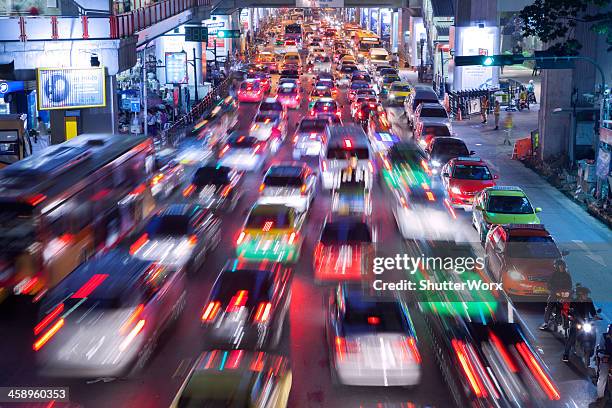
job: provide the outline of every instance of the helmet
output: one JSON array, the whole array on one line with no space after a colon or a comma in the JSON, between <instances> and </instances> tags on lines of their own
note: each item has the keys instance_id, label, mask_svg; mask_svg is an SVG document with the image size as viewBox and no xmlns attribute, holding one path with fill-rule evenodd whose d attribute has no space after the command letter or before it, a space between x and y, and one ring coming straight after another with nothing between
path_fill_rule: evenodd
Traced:
<instances>
[{"instance_id":1,"label":"helmet","mask_svg":"<svg viewBox=\"0 0 612 408\"><path fill-rule=\"evenodd\" d=\"M582 286L580 283L576 283L575 290L576 297L577 296L589 296L591 291L586 287Z\"/></svg>"},{"instance_id":2,"label":"helmet","mask_svg":"<svg viewBox=\"0 0 612 408\"><path fill-rule=\"evenodd\" d=\"M529 84L533 84L535 82L533 80L529 80Z\"/></svg>"},{"instance_id":3,"label":"helmet","mask_svg":"<svg viewBox=\"0 0 612 408\"><path fill-rule=\"evenodd\" d=\"M556 271L558 271L562 270L566 272L567 270L567 266L564 260L559 258L554 261L554 267Z\"/></svg>"}]
</instances>

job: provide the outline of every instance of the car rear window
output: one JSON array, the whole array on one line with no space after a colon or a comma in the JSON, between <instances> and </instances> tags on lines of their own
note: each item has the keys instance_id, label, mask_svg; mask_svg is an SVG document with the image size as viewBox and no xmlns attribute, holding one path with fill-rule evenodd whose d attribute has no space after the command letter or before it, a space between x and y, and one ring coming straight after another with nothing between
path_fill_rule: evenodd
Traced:
<instances>
[{"instance_id":1,"label":"car rear window","mask_svg":"<svg viewBox=\"0 0 612 408\"><path fill-rule=\"evenodd\" d=\"M227 304L239 291L245 290L249 292L246 295L246 307L253 307L261 301L270 300L270 294L272 286L273 275L264 271L250 270L238 270L236 271L227 271L223 272L213 288L211 298Z\"/></svg>"},{"instance_id":2,"label":"car rear window","mask_svg":"<svg viewBox=\"0 0 612 408\"><path fill-rule=\"evenodd\" d=\"M328 123L326 120L304 120L300 123L298 132L323 132Z\"/></svg>"},{"instance_id":3,"label":"car rear window","mask_svg":"<svg viewBox=\"0 0 612 408\"><path fill-rule=\"evenodd\" d=\"M159 215L153 217L149 222L146 228L146 232L150 238L157 237L169 236L173 237L189 235L191 232L189 216L184 215Z\"/></svg>"},{"instance_id":4,"label":"car rear window","mask_svg":"<svg viewBox=\"0 0 612 408\"><path fill-rule=\"evenodd\" d=\"M398 76L384 76L383 79L383 83L388 84L398 81L399 81L402 79Z\"/></svg>"},{"instance_id":5,"label":"car rear window","mask_svg":"<svg viewBox=\"0 0 612 408\"><path fill-rule=\"evenodd\" d=\"M451 140L445 140L443 138L439 139L436 139L432 151L432 155L442 154L443 155L468 156L469 152L465 144L459 141Z\"/></svg>"},{"instance_id":6,"label":"car rear window","mask_svg":"<svg viewBox=\"0 0 612 408\"><path fill-rule=\"evenodd\" d=\"M209 167L202 167L198 169L194 175L193 179L193 183L197 186L214 185L218 186L220 185L224 185L229 183L229 178L230 168L222 166L216 167L211 166Z\"/></svg>"},{"instance_id":7,"label":"car rear window","mask_svg":"<svg viewBox=\"0 0 612 408\"><path fill-rule=\"evenodd\" d=\"M354 335L362 333L376 332L397 333L405 333L406 330L404 318L397 303L390 301L385 302L369 301L346 301L346 309L343 321L343 327L347 335Z\"/></svg>"},{"instance_id":8,"label":"car rear window","mask_svg":"<svg viewBox=\"0 0 612 408\"><path fill-rule=\"evenodd\" d=\"M260 88L260 87L259 83L255 82L243 82L240 87L241 90L259 90Z\"/></svg>"},{"instance_id":9,"label":"car rear window","mask_svg":"<svg viewBox=\"0 0 612 408\"><path fill-rule=\"evenodd\" d=\"M434 117L445 118L447 117L447 113L445 109L441 108L425 108L421 110L420 115L422 117Z\"/></svg>"},{"instance_id":10,"label":"car rear window","mask_svg":"<svg viewBox=\"0 0 612 408\"><path fill-rule=\"evenodd\" d=\"M238 148L250 148L254 146L258 143L258 140L254 137L249 137L242 136L235 138L231 138L228 142L230 146Z\"/></svg>"},{"instance_id":11,"label":"car rear window","mask_svg":"<svg viewBox=\"0 0 612 408\"><path fill-rule=\"evenodd\" d=\"M265 101L261 103L260 107L260 111L282 111L282 104L279 103L281 102L265 102Z\"/></svg>"},{"instance_id":12,"label":"car rear window","mask_svg":"<svg viewBox=\"0 0 612 408\"><path fill-rule=\"evenodd\" d=\"M353 65L349 65L347 66L345 65L341 67L341 72L346 73L350 73L358 69L357 68L357 67Z\"/></svg>"},{"instance_id":13,"label":"car rear window","mask_svg":"<svg viewBox=\"0 0 612 408\"><path fill-rule=\"evenodd\" d=\"M369 84L368 83L364 81L365 82L358 81L360 82L352 82L350 88L351 89L360 89L369 88Z\"/></svg>"},{"instance_id":14,"label":"car rear window","mask_svg":"<svg viewBox=\"0 0 612 408\"><path fill-rule=\"evenodd\" d=\"M413 109L416 109L420 103L436 103L438 102L437 98L416 98L416 96L413 102Z\"/></svg>"},{"instance_id":15,"label":"car rear window","mask_svg":"<svg viewBox=\"0 0 612 408\"><path fill-rule=\"evenodd\" d=\"M276 212L265 213L259 212L251 212L247 220L246 225L247 228L262 229L265 227L267 230L272 229L286 228L290 226L289 215L288 211L278 211Z\"/></svg>"},{"instance_id":16,"label":"car rear window","mask_svg":"<svg viewBox=\"0 0 612 408\"><path fill-rule=\"evenodd\" d=\"M371 243L372 239L370 231L366 223L360 222L332 222L326 224L323 230L321 238L321 243L326 244L340 244L363 243Z\"/></svg>"},{"instance_id":17,"label":"car rear window","mask_svg":"<svg viewBox=\"0 0 612 408\"><path fill-rule=\"evenodd\" d=\"M422 134L424 135L445 136L451 136L450 130L449 130L447 126L425 126L423 129Z\"/></svg>"},{"instance_id":18,"label":"car rear window","mask_svg":"<svg viewBox=\"0 0 612 408\"><path fill-rule=\"evenodd\" d=\"M296 94L297 92L297 88L293 86L280 86L277 93L281 95L287 95Z\"/></svg>"},{"instance_id":19,"label":"car rear window","mask_svg":"<svg viewBox=\"0 0 612 408\"><path fill-rule=\"evenodd\" d=\"M301 187L303 183L301 177L297 176L281 176L269 175L265 177L264 184L270 187L288 187L297 188Z\"/></svg>"},{"instance_id":20,"label":"car rear window","mask_svg":"<svg viewBox=\"0 0 612 408\"><path fill-rule=\"evenodd\" d=\"M410 90L410 86L408 85L392 85L391 89L392 91L403 92L409 92Z\"/></svg>"},{"instance_id":21,"label":"car rear window","mask_svg":"<svg viewBox=\"0 0 612 408\"><path fill-rule=\"evenodd\" d=\"M356 157L360 160L365 160L369 159L369 151L366 147L360 148L353 148L349 150L339 147L329 147L327 154L327 159L346 160L352 157Z\"/></svg>"}]
</instances>

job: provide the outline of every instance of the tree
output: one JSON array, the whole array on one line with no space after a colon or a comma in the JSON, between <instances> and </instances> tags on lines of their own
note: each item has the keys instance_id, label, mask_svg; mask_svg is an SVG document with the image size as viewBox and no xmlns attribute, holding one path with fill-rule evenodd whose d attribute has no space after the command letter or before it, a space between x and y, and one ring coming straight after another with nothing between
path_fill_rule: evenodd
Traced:
<instances>
[{"instance_id":1,"label":"tree","mask_svg":"<svg viewBox=\"0 0 612 408\"><path fill-rule=\"evenodd\" d=\"M588 24L589 28L598 34L604 36L608 45L608 51L612 51L612 12L608 11L612 0L535 0L533 4L525 7L518 13L522 22L521 29L523 37L535 36L545 43L550 44L549 50L558 55L577 55L583 46L575 37L575 29L580 24Z\"/></svg>"}]
</instances>

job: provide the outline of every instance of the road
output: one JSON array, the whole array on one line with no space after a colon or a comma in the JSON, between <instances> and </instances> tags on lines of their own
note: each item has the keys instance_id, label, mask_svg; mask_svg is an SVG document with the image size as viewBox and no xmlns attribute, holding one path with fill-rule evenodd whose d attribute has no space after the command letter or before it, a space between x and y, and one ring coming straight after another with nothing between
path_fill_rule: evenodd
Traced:
<instances>
[{"instance_id":1,"label":"road","mask_svg":"<svg viewBox=\"0 0 612 408\"><path fill-rule=\"evenodd\" d=\"M126 379L68 380L51 380L36 376L35 355L31 350L32 338L32 321L0 312L0 358L0 386L27 386L60 385L70 387L71 401L88 408L125 407L167 407L199 354L205 347L201 339L200 313L213 281L227 259L233 257L235 237L246 215L246 211L255 201L262 174L247 175L244 186L245 195L234 212L224 217L222 242L218 249L208 258L189 286L187 307L176 327L162 339L155 355L146 369L134 378ZM331 385L328 360L328 349L324 339L324 302L330 288L314 285L311 264L313 246L330 207L329 194L319 191L307 222L304 245L300 260L294 267L293 295L290 310L290 325L286 329L279 352L290 356L293 372L293 385L288 406L292 408L407 406L408 401L418 406L451 407L451 398L433 356L433 352L420 314L413 308L412 315L420 341L420 351L423 358L423 374L421 384L411 389L399 388L364 388L352 387L336 388ZM373 193L373 221L378 227L382 250L379 255L393 256L406 250L406 243L400 238L388 205L379 186L375 185ZM593 395L593 390L581 372L572 370L561 364L551 366L553 376L559 381L565 403L580 407L587 406ZM247 130L257 108L256 104L241 104L239 109L240 127ZM519 309L527 324L533 331L538 324L542 309L532 306ZM289 113L288 135L292 134L307 109L304 102L300 109ZM560 355L561 345L558 340L538 343L546 356ZM291 160L290 136L276 155L272 162ZM473 242L477 242L476 233L469 227L467 214L460 213L460 220ZM349 118L347 97L342 91L340 98L343 108L343 118ZM398 126L404 138L410 134L403 126ZM553 357L547 363L555 362Z\"/></svg>"}]
</instances>

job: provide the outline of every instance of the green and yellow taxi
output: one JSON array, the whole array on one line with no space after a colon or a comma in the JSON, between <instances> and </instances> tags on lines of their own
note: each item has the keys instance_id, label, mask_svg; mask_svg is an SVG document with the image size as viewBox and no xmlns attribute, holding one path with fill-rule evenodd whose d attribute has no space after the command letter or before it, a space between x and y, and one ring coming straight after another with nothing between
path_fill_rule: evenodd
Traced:
<instances>
[{"instance_id":1,"label":"green and yellow taxi","mask_svg":"<svg viewBox=\"0 0 612 408\"><path fill-rule=\"evenodd\" d=\"M414 142L398 142L389 148L386 153L381 154L381 161L380 166L382 179L391 192L399 189L403 191L407 191L415 187L420 188L424 185L431 185L431 179L427 171L427 167L426 158L422 150Z\"/></svg>"},{"instance_id":2,"label":"green and yellow taxi","mask_svg":"<svg viewBox=\"0 0 612 408\"><path fill-rule=\"evenodd\" d=\"M520 187L514 186L496 186L485 189L477 195L473 202L472 215L472 223L479 233L480 239L484 244L487 235L492 225L507 224L540 224L540 220L536 214L542 211L540 207L533 207L525 193Z\"/></svg>"},{"instance_id":3,"label":"green and yellow taxi","mask_svg":"<svg viewBox=\"0 0 612 408\"><path fill-rule=\"evenodd\" d=\"M301 232L305 217L305 213L301 213L294 208L279 204L254 204L236 241L236 249L237 257L245 260L260 261L264 260L293 263L299 259L303 238Z\"/></svg>"},{"instance_id":4,"label":"green and yellow taxi","mask_svg":"<svg viewBox=\"0 0 612 408\"><path fill-rule=\"evenodd\" d=\"M400 81L396 81L390 84L387 96L388 103L392 106L403 106L404 102L412 92L412 88L409 83Z\"/></svg>"},{"instance_id":5,"label":"green and yellow taxi","mask_svg":"<svg viewBox=\"0 0 612 408\"><path fill-rule=\"evenodd\" d=\"M310 94L308 99L309 103L308 109L311 110L313 107L316 101L322 98L333 98L334 96L332 92L331 87L322 85L319 85L314 87Z\"/></svg>"}]
</instances>

